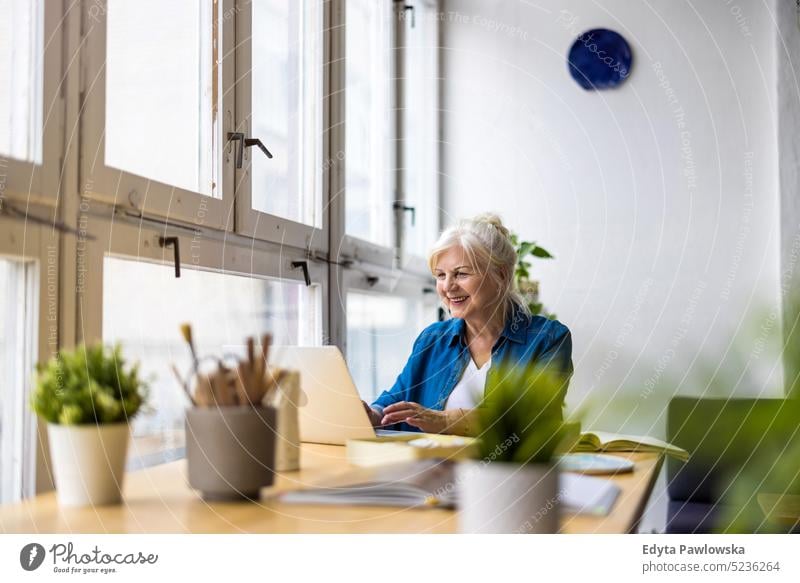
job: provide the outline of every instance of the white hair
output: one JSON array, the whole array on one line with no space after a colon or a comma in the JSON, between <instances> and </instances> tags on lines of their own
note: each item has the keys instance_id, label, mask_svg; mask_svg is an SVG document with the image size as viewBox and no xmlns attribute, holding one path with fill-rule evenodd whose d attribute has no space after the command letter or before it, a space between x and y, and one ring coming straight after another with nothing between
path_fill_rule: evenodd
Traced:
<instances>
[{"instance_id":1,"label":"white hair","mask_svg":"<svg viewBox=\"0 0 800 583\"><path fill-rule=\"evenodd\" d=\"M500 304L506 314L511 307L522 311L526 315L530 315L530 311L525 300L517 289L514 275L517 262L517 253L510 239L508 230L497 215L486 213L470 219L464 219L443 231L439 238L433 246L428 255L428 264L432 273L441 254L454 247L462 248L473 266L494 282L500 291Z\"/></svg>"}]
</instances>

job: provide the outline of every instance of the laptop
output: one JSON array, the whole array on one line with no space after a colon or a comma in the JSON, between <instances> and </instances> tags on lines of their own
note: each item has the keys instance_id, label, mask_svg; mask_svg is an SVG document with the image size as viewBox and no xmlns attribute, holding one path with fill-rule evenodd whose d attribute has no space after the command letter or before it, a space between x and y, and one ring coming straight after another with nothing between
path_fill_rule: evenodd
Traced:
<instances>
[{"instance_id":1,"label":"laptop","mask_svg":"<svg viewBox=\"0 0 800 583\"><path fill-rule=\"evenodd\" d=\"M298 403L300 439L304 442L338 445L344 445L348 439L361 439L395 435L418 433L379 429L375 430L370 422L341 352L337 346L306 347L290 346L275 346L270 349L269 357L271 364L300 371L301 396Z\"/></svg>"}]
</instances>

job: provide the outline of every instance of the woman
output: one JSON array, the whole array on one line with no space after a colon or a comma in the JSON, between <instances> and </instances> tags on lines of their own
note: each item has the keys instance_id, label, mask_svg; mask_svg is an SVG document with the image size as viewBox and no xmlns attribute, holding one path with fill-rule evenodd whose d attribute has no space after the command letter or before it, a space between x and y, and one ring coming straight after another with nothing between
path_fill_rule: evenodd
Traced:
<instances>
[{"instance_id":1,"label":"woman","mask_svg":"<svg viewBox=\"0 0 800 583\"><path fill-rule=\"evenodd\" d=\"M514 366L552 365L568 380L572 372L570 331L557 321L531 315L523 299L513 285L517 256L508 231L495 215L480 215L448 229L442 234L429 255L429 266L437 282L437 293L453 318L430 325L416 339L408 362L392 388L382 393L371 406L364 404L374 427L400 424L401 429L472 436L476 430L473 411L483 394L487 375L492 363L510 363Z\"/></svg>"}]
</instances>

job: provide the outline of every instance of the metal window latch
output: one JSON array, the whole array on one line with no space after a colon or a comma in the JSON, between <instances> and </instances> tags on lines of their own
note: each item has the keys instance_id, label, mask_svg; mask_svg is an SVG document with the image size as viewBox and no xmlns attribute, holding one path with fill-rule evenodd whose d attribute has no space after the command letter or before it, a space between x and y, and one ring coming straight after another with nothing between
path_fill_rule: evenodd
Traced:
<instances>
[{"instance_id":1,"label":"metal window latch","mask_svg":"<svg viewBox=\"0 0 800 583\"><path fill-rule=\"evenodd\" d=\"M180 262L179 239L177 236L165 237L159 235L159 247L164 248L171 246L173 247L174 261L175 277L180 279Z\"/></svg>"},{"instance_id":2,"label":"metal window latch","mask_svg":"<svg viewBox=\"0 0 800 583\"><path fill-rule=\"evenodd\" d=\"M300 268L302 269L306 286L311 286L311 281L309 273L308 265L308 261L293 261L290 266L294 269Z\"/></svg>"},{"instance_id":3,"label":"metal window latch","mask_svg":"<svg viewBox=\"0 0 800 583\"><path fill-rule=\"evenodd\" d=\"M411 206L406 206L401 202L393 202L393 210L401 210L404 212L411 212L411 226L415 226L415 207Z\"/></svg>"},{"instance_id":4,"label":"metal window latch","mask_svg":"<svg viewBox=\"0 0 800 583\"><path fill-rule=\"evenodd\" d=\"M411 28L415 28L415 7L412 5L403 5L402 8L404 14L410 12L411 16L410 20L411 22ZM406 0L395 0L396 3L402 3Z\"/></svg>"},{"instance_id":5,"label":"metal window latch","mask_svg":"<svg viewBox=\"0 0 800 583\"><path fill-rule=\"evenodd\" d=\"M238 141L239 143L236 151L235 160L236 168L239 169L243 167L243 162L244 148L248 148L256 145L268 158L272 159L273 157L272 153L268 150L261 140L257 138L246 138L242 132L229 132L227 135L229 141Z\"/></svg>"},{"instance_id":6,"label":"metal window latch","mask_svg":"<svg viewBox=\"0 0 800 583\"><path fill-rule=\"evenodd\" d=\"M371 287L374 287L379 281L379 277L375 276L367 276L366 279L367 284Z\"/></svg>"}]
</instances>

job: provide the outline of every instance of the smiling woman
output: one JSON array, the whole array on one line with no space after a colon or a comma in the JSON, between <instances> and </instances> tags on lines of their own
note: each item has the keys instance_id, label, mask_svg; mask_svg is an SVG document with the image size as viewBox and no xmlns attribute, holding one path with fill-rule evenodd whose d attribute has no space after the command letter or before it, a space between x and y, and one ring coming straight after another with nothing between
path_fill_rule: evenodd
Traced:
<instances>
[{"instance_id":1,"label":"smiling woman","mask_svg":"<svg viewBox=\"0 0 800 583\"><path fill-rule=\"evenodd\" d=\"M428 326L415 341L411 356L393 386L378 397L371 405L364 404L374 426L399 425L401 429L440 433L471 434L475 432L474 409L482 398L494 362L513 367L536 365L552 367L564 377L564 392L572 372L570 331L558 321L531 315L523 298L515 288L513 275L517 256L508 231L496 215L480 215L448 229L443 233L429 254L429 266L437 281L437 292L451 319Z\"/></svg>"}]
</instances>

